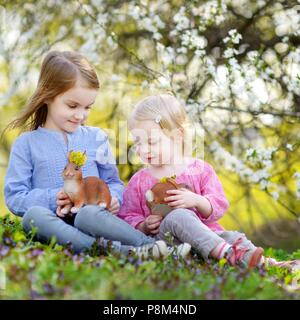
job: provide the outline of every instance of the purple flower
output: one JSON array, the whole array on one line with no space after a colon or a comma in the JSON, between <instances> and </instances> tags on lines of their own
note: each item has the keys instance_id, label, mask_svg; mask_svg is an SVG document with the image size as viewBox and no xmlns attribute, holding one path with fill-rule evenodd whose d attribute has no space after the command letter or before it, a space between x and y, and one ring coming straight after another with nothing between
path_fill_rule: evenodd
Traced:
<instances>
[{"instance_id":1,"label":"purple flower","mask_svg":"<svg viewBox=\"0 0 300 320\"><path fill-rule=\"evenodd\" d=\"M45 293L50 294L50 295L56 292L55 291L55 290L53 286L49 283L45 283L43 286Z\"/></svg>"},{"instance_id":2,"label":"purple flower","mask_svg":"<svg viewBox=\"0 0 300 320\"><path fill-rule=\"evenodd\" d=\"M35 249L31 251L30 254L31 257L36 257L42 254L43 254L43 250L41 249Z\"/></svg>"},{"instance_id":3,"label":"purple flower","mask_svg":"<svg viewBox=\"0 0 300 320\"><path fill-rule=\"evenodd\" d=\"M6 246L1 245L0 248L0 256L4 256L9 252L9 248L10 247Z\"/></svg>"}]
</instances>

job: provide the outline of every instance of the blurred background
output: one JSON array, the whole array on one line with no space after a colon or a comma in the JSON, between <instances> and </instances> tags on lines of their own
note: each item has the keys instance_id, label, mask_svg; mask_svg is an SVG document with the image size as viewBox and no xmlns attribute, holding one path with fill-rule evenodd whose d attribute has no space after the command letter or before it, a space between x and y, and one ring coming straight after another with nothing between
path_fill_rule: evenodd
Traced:
<instances>
[{"instance_id":1,"label":"blurred background","mask_svg":"<svg viewBox=\"0 0 300 320\"><path fill-rule=\"evenodd\" d=\"M100 92L89 118L88 124L101 127L109 133L121 177L126 183L139 166L131 163L119 164L127 156L130 146L125 143L123 134L128 114L136 102L147 95L160 92L172 92L184 103L201 142L195 145L195 154L204 156L204 160L213 165L221 180L230 203L230 208L220 222L228 229L237 229L245 232L258 244L284 249L290 252L300 247L300 159L300 1L231 0L193 1L174 0L130 1L74 0L0 1L0 131L20 112L35 88L42 59L49 50L72 50L81 52L95 65L101 84ZM0 151L0 216L8 213L3 196L3 183L11 146L19 131L9 131L2 137Z\"/></svg>"}]
</instances>

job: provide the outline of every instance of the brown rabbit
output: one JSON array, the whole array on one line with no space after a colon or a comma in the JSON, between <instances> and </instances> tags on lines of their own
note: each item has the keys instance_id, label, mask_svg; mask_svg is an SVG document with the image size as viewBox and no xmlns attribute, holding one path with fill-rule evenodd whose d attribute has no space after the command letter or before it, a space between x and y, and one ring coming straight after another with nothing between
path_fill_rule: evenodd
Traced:
<instances>
[{"instance_id":1,"label":"brown rabbit","mask_svg":"<svg viewBox=\"0 0 300 320\"><path fill-rule=\"evenodd\" d=\"M146 203L152 214L156 214L165 217L169 212L173 210L163 198L168 197L167 190L178 189L183 188L190 189L190 187L184 184L177 184L174 178L163 178L160 182L156 183L151 189L152 190L147 190L146 195Z\"/></svg>"},{"instance_id":2,"label":"brown rabbit","mask_svg":"<svg viewBox=\"0 0 300 320\"><path fill-rule=\"evenodd\" d=\"M98 205L104 208L108 208L111 202L111 196L109 188L103 180L97 177L92 176L84 178L82 176L82 172L80 167L70 161L70 153L68 159L68 163L64 169L63 174L64 182L64 186L63 190L68 196L72 202L72 204L64 206L61 210L62 214L73 213L77 213L83 205L91 204Z\"/></svg>"}]
</instances>

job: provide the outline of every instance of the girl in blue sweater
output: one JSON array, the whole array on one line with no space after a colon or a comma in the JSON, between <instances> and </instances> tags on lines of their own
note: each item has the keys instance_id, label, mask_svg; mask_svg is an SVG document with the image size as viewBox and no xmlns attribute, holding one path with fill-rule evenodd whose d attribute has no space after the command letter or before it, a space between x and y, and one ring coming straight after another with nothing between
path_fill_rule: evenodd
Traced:
<instances>
[{"instance_id":1,"label":"girl in blue sweater","mask_svg":"<svg viewBox=\"0 0 300 320\"><path fill-rule=\"evenodd\" d=\"M136 251L145 255L151 254L155 256L166 255L167 249L166 244L160 240L156 242L114 215L118 212L122 202L123 184L119 178L118 171L111 153L107 136L103 131L98 128L86 126L84 124L95 101L99 85L96 73L85 57L77 53L51 51L45 58L42 65L37 87L21 115L11 123L10 128L22 128L28 130L17 138L12 148L5 180L4 192L7 206L14 214L23 217L23 227L26 232L31 231L33 226L37 228L37 238L41 241L49 241L53 236L61 246L71 242L76 253L90 248L98 237L103 247L108 247L108 239L112 244L112 248L125 253ZM98 176L106 182L113 198L107 211L96 205L83 206L73 219L61 212L61 206L70 203L69 197L62 191L63 183L62 172L68 160L67 155L70 150L86 151L88 157L86 163L82 169L83 177L90 176Z\"/></svg>"}]
</instances>

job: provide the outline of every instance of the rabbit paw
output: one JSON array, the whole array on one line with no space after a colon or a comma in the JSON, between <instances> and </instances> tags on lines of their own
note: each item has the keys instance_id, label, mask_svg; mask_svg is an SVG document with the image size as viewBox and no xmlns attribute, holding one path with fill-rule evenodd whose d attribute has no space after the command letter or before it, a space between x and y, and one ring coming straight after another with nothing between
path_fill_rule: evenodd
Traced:
<instances>
[{"instance_id":1,"label":"rabbit paw","mask_svg":"<svg viewBox=\"0 0 300 320\"><path fill-rule=\"evenodd\" d=\"M107 206L105 202L101 202L100 204L99 202L99 206L102 208L106 208Z\"/></svg>"},{"instance_id":2,"label":"rabbit paw","mask_svg":"<svg viewBox=\"0 0 300 320\"><path fill-rule=\"evenodd\" d=\"M62 214L65 214L69 213L69 208L62 208L61 211Z\"/></svg>"},{"instance_id":3,"label":"rabbit paw","mask_svg":"<svg viewBox=\"0 0 300 320\"><path fill-rule=\"evenodd\" d=\"M77 214L80 208L74 207L71 208L71 213L75 214L76 212Z\"/></svg>"}]
</instances>

